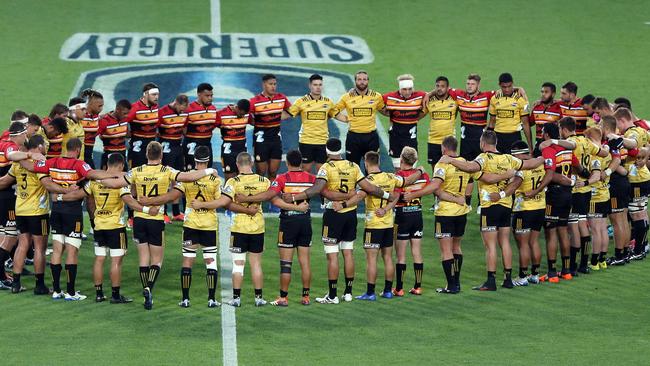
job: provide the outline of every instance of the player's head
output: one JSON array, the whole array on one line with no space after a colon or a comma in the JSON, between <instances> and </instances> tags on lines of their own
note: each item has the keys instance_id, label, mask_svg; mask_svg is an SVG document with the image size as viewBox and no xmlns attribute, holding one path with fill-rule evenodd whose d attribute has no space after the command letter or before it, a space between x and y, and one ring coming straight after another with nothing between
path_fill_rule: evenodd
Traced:
<instances>
[{"instance_id":1,"label":"player's head","mask_svg":"<svg viewBox=\"0 0 650 366\"><path fill-rule=\"evenodd\" d=\"M128 100L124 99L118 101L114 110L114 117L119 121L121 121L126 118L131 109L132 105L131 104Z\"/></svg>"},{"instance_id":2,"label":"player's head","mask_svg":"<svg viewBox=\"0 0 650 366\"><path fill-rule=\"evenodd\" d=\"M435 95L440 98L446 96L449 90L449 81L447 77L445 76L438 76L435 81Z\"/></svg>"},{"instance_id":3,"label":"player's head","mask_svg":"<svg viewBox=\"0 0 650 366\"><path fill-rule=\"evenodd\" d=\"M203 145L196 148L194 158L195 165L195 169L203 169L207 168L210 161L210 150L207 146L203 146Z\"/></svg>"},{"instance_id":4,"label":"player's head","mask_svg":"<svg viewBox=\"0 0 650 366\"><path fill-rule=\"evenodd\" d=\"M42 125L42 121L40 117L35 114L33 114L28 117L26 125L27 131L27 136L30 137L35 135L37 131L39 131Z\"/></svg>"},{"instance_id":5,"label":"player's head","mask_svg":"<svg viewBox=\"0 0 650 366\"><path fill-rule=\"evenodd\" d=\"M559 128L557 124L550 122L548 122L543 125L543 136L544 140L557 139L561 138L560 137L560 132Z\"/></svg>"},{"instance_id":6,"label":"player's head","mask_svg":"<svg viewBox=\"0 0 650 366\"><path fill-rule=\"evenodd\" d=\"M497 143L497 137L496 133L492 130L487 130L482 133L480 140L480 147L481 151L489 151L495 148Z\"/></svg>"},{"instance_id":7,"label":"player's head","mask_svg":"<svg viewBox=\"0 0 650 366\"><path fill-rule=\"evenodd\" d=\"M27 123L28 118L28 114L25 112L21 110L17 110L13 112L11 116L10 122L18 122Z\"/></svg>"},{"instance_id":8,"label":"player's head","mask_svg":"<svg viewBox=\"0 0 650 366\"><path fill-rule=\"evenodd\" d=\"M558 122L558 123L560 134L562 138L566 138L570 136L575 135L576 127L576 120L569 116L561 118Z\"/></svg>"},{"instance_id":9,"label":"player's head","mask_svg":"<svg viewBox=\"0 0 650 366\"><path fill-rule=\"evenodd\" d=\"M512 155L520 159L528 159L530 158L529 151L529 147L528 145L525 141L519 140L513 143L511 147L511 155Z\"/></svg>"},{"instance_id":10,"label":"player's head","mask_svg":"<svg viewBox=\"0 0 650 366\"><path fill-rule=\"evenodd\" d=\"M478 92L480 85L481 77L477 74L473 73L468 75L466 82L466 92L469 94L473 94Z\"/></svg>"},{"instance_id":11,"label":"player's head","mask_svg":"<svg viewBox=\"0 0 650 366\"><path fill-rule=\"evenodd\" d=\"M82 146L83 146L81 140L77 138L71 138L66 142L66 146L67 152L68 157L72 157L76 158L79 156Z\"/></svg>"},{"instance_id":12,"label":"player's head","mask_svg":"<svg viewBox=\"0 0 650 366\"><path fill-rule=\"evenodd\" d=\"M172 108L178 113L178 114L183 113L187 110L189 103L189 99L187 95L183 94L178 94L174 100Z\"/></svg>"},{"instance_id":13,"label":"player's head","mask_svg":"<svg viewBox=\"0 0 650 366\"><path fill-rule=\"evenodd\" d=\"M248 113L250 109L250 101L247 99L239 99L233 109L239 118L240 117L241 117Z\"/></svg>"},{"instance_id":14,"label":"player's head","mask_svg":"<svg viewBox=\"0 0 650 366\"><path fill-rule=\"evenodd\" d=\"M155 141L150 141L152 142L149 142L146 148L146 156L149 162L150 161L158 161L162 160L162 146L159 142Z\"/></svg>"},{"instance_id":15,"label":"player's head","mask_svg":"<svg viewBox=\"0 0 650 366\"><path fill-rule=\"evenodd\" d=\"M407 98L411 96L413 92L414 86L414 77L410 74L402 74L404 75L399 75L397 79L399 90L400 95L403 97Z\"/></svg>"},{"instance_id":16,"label":"player's head","mask_svg":"<svg viewBox=\"0 0 650 366\"><path fill-rule=\"evenodd\" d=\"M70 118L76 121L83 119L87 111L87 107L86 103L84 99L80 97L75 97L70 99L68 103L69 115Z\"/></svg>"},{"instance_id":17,"label":"player's head","mask_svg":"<svg viewBox=\"0 0 650 366\"><path fill-rule=\"evenodd\" d=\"M341 156L343 152L341 141L337 138L329 138L326 143L326 152L328 156L328 157L332 157L336 158L341 157Z\"/></svg>"},{"instance_id":18,"label":"player's head","mask_svg":"<svg viewBox=\"0 0 650 366\"><path fill-rule=\"evenodd\" d=\"M154 83L149 83L143 84L143 99L145 103L149 106L151 106L157 104L159 99L160 92L158 86Z\"/></svg>"},{"instance_id":19,"label":"player's head","mask_svg":"<svg viewBox=\"0 0 650 366\"><path fill-rule=\"evenodd\" d=\"M600 146L600 145L602 141L602 137L603 135L601 129L597 127L588 127L584 132L585 137L586 137L596 144Z\"/></svg>"},{"instance_id":20,"label":"player's head","mask_svg":"<svg viewBox=\"0 0 650 366\"><path fill-rule=\"evenodd\" d=\"M276 94L277 90L277 79L275 75L273 74L266 74L262 76L262 82L263 90L266 95L272 95Z\"/></svg>"},{"instance_id":21,"label":"player's head","mask_svg":"<svg viewBox=\"0 0 650 366\"><path fill-rule=\"evenodd\" d=\"M91 89L87 89L82 92L80 96L86 100L87 113L92 115L96 115L100 114L103 109L104 103L104 99L102 94L98 91Z\"/></svg>"},{"instance_id":22,"label":"player's head","mask_svg":"<svg viewBox=\"0 0 650 366\"><path fill-rule=\"evenodd\" d=\"M611 134L615 134L617 130L617 125L616 118L612 115L607 115L602 117L600 124L602 130L604 135Z\"/></svg>"},{"instance_id":23,"label":"player's head","mask_svg":"<svg viewBox=\"0 0 650 366\"><path fill-rule=\"evenodd\" d=\"M574 101L576 97L578 90L578 86L573 82L570 81L568 82L562 86L561 91L561 100L566 103L570 103Z\"/></svg>"},{"instance_id":24,"label":"player's head","mask_svg":"<svg viewBox=\"0 0 650 366\"><path fill-rule=\"evenodd\" d=\"M197 99L199 103L205 106L208 106L212 104L213 98L213 88L211 84L207 83L202 83L197 86Z\"/></svg>"},{"instance_id":25,"label":"player's head","mask_svg":"<svg viewBox=\"0 0 650 366\"><path fill-rule=\"evenodd\" d=\"M378 168L380 160L379 153L375 151L368 151L364 156L364 162L366 170L366 171L373 170L372 168Z\"/></svg>"},{"instance_id":26,"label":"player's head","mask_svg":"<svg viewBox=\"0 0 650 366\"><path fill-rule=\"evenodd\" d=\"M291 167L298 168L302 166L302 155L300 151L295 149L287 152L286 157L286 162L289 167Z\"/></svg>"},{"instance_id":27,"label":"player's head","mask_svg":"<svg viewBox=\"0 0 650 366\"><path fill-rule=\"evenodd\" d=\"M369 78L367 71L363 70L360 70L355 73L355 85L356 89L363 92L364 91L368 88Z\"/></svg>"},{"instance_id":28,"label":"player's head","mask_svg":"<svg viewBox=\"0 0 650 366\"><path fill-rule=\"evenodd\" d=\"M441 144L441 151L443 155L454 156L455 156L458 148L458 140L453 136L448 136L443 139L443 140Z\"/></svg>"},{"instance_id":29,"label":"player's head","mask_svg":"<svg viewBox=\"0 0 650 366\"><path fill-rule=\"evenodd\" d=\"M68 132L67 122L65 118L58 117L48 121L50 122L42 126L48 138L53 138L61 134L67 134Z\"/></svg>"},{"instance_id":30,"label":"player's head","mask_svg":"<svg viewBox=\"0 0 650 366\"><path fill-rule=\"evenodd\" d=\"M626 108L619 108L614 112L614 116L617 122L617 127L619 131L625 131L628 127L632 126L634 121L632 111Z\"/></svg>"},{"instance_id":31,"label":"player's head","mask_svg":"<svg viewBox=\"0 0 650 366\"><path fill-rule=\"evenodd\" d=\"M69 108L65 105L62 103L57 103L52 107L48 116L51 119L60 118L64 118L68 116Z\"/></svg>"},{"instance_id":32,"label":"player's head","mask_svg":"<svg viewBox=\"0 0 650 366\"><path fill-rule=\"evenodd\" d=\"M400 161L399 168L402 170L406 170L411 169L417 163L418 157L417 150L409 146L405 146L402 151L400 155Z\"/></svg>"},{"instance_id":33,"label":"player's head","mask_svg":"<svg viewBox=\"0 0 650 366\"><path fill-rule=\"evenodd\" d=\"M631 101L627 98L623 97L619 97L614 100L614 102L616 106L615 110L621 107L628 108L626 109L632 110Z\"/></svg>"},{"instance_id":34,"label":"player's head","mask_svg":"<svg viewBox=\"0 0 650 366\"><path fill-rule=\"evenodd\" d=\"M45 154L45 140L43 136L41 135L34 135L25 141L25 146L30 152L34 152L38 153Z\"/></svg>"},{"instance_id":35,"label":"player's head","mask_svg":"<svg viewBox=\"0 0 650 366\"><path fill-rule=\"evenodd\" d=\"M318 74L314 74L310 76L309 81L309 89L311 94L314 95L318 96L322 94L323 84L323 77Z\"/></svg>"},{"instance_id":36,"label":"player's head","mask_svg":"<svg viewBox=\"0 0 650 366\"><path fill-rule=\"evenodd\" d=\"M592 94L588 94L584 96L583 95L582 102L583 108L585 109L589 116L592 116L594 112L593 107L593 102L595 101L596 97Z\"/></svg>"},{"instance_id":37,"label":"player's head","mask_svg":"<svg viewBox=\"0 0 650 366\"><path fill-rule=\"evenodd\" d=\"M611 115L613 112L609 103L606 98L602 97L598 97L591 103L591 107L594 112L599 114L602 117L606 115Z\"/></svg>"},{"instance_id":38,"label":"player's head","mask_svg":"<svg viewBox=\"0 0 650 366\"><path fill-rule=\"evenodd\" d=\"M499 85L503 95L508 96L512 95L514 91L513 80L513 76L509 73L502 73L499 77L498 82L499 80Z\"/></svg>"},{"instance_id":39,"label":"player's head","mask_svg":"<svg viewBox=\"0 0 650 366\"><path fill-rule=\"evenodd\" d=\"M27 137L27 129L25 125L21 122L12 122L9 127L9 136L12 141L18 145L23 145Z\"/></svg>"},{"instance_id":40,"label":"player's head","mask_svg":"<svg viewBox=\"0 0 650 366\"><path fill-rule=\"evenodd\" d=\"M123 155L119 153L110 153L108 156L107 162L107 166L109 170L116 171L122 171L124 168L125 160Z\"/></svg>"},{"instance_id":41,"label":"player's head","mask_svg":"<svg viewBox=\"0 0 650 366\"><path fill-rule=\"evenodd\" d=\"M556 91L556 85L550 82L546 82L542 84L541 91L541 98L540 98L543 103L547 104L553 101L555 97Z\"/></svg>"},{"instance_id":42,"label":"player's head","mask_svg":"<svg viewBox=\"0 0 650 366\"><path fill-rule=\"evenodd\" d=\"M252 171L253 161L253 159L250 153L246 152L242 152L237 155L236 160L236 165L239 172L243 173L247 173Z\"/></svg>"}]
</instances>

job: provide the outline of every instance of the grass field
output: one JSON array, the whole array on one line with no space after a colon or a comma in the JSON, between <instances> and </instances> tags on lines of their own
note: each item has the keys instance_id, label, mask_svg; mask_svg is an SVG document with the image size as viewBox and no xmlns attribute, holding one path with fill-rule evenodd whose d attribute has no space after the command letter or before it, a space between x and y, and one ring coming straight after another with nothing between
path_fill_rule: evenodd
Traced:
<instances>
[{"instance_id":1,"label":"grass field","mask_svg":"<svg viewBox=\"0 0 650 366\"><path fill-rule=\"evenodd\" d=\"M244 306L236 311L238 363L244 365L306 364L432 364L436 363L471 364L646 364L650 356L648 338L650 287L646 261L561 283L487 293L468 291L484 279L484 257L475 214L470 217L464 242L463 291L459 296L439 296L432 290L444 283L436 240L432 240L433 214L425 213L425 295L367 303L354 302L333 306L299 306L299 270L295 268L288 309L254 308L248 268L243 291ZM647 47L650 30L646 1L571 1L521 2L499 1L433 2L421 0L399 3L386 1L264 2L244 0L221 2L221 30L226 33L347 34L364 38L375 57L368 65L338 64L297 65L352 74L361 67L370 71L371 87L383 92L396 89L395 76L407 72L415 75L417 88L429 89L437 75L446 74L455 86L463 88L465 75L475 71L483 76L483 89L494 89L499 72L509 71L534 99L542 82L551 80L559 86L570 79L580 86L579 94L591 93L612 99L623 94L631 99L637 115L650 116L646 98ZM166 261L155 291L155 310L146 313L140 305L137 255L133 249L125 259L123 293L137 298L134 304L120 306L93 302L65 303L32 296L29 292L16 296L0 292L0 323L6 340L0 342L3 364L62 364L66 363L123 364L222 364L221 311L205 307L204 269L195 265L191 309L179 309L180 225L168 226ZM109 2L24 0L0 2L1 66L0 113L5 128L11 112L19 108L45 116L53 103L67 100L82 72L103 68L132 65L139 62L69 62L58 57L62 43L76 32L210 32L210 4L208 0L179 2L113 0ZM266 299L274 298L278 287L277 219L268 219L264 258ZM320 296L326 292L325 262L319 235L320 219L314 219L312 296ZM85 242L81 250L78 286L83 293L93 296L91 242ZM365 289L363 250L357 245L355 295ZM421 151L426 151L426 123L423 119L419 134ZM414 277L409 267L405 286L410 286ZM31 291L32 278L23 280Z\"/></svg>"}]
</instances>

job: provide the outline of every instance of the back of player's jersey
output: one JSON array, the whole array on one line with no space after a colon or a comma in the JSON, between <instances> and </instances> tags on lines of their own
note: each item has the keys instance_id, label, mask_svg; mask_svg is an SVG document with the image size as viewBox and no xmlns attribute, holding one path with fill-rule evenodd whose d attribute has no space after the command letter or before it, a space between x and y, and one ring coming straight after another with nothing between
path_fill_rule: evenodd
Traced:
<instances>
[{"instance_id":1,"label":"back of player's jersey","mask_svg":"<svg viewBox=\"0 0 650 366\"><path fill-rule=\"evenodd\" d=\"M156 165L150 165L146 164L135 168L131 170L125 175L125 179L130 183L135 191L136 196L155 197L166 193L179 174L179 172L172 168L160 164ZM147 213L135 212L135 217L139 217L147 219L164 220L164 215L162 209L156 216L152 216Z\"/></svg>"},{"instance_id":2,"label":"back of player's jersey","mask_svg":"<svg viewBox=\"0 0 650 366\"><path fill-rule=\"evenodd\" d=\"M359 167L356 163L345 160L331 160L322 165L317 175L317 179L322 179L326 181L328 190L346 193L350 192L354 190L358 182L365 178ZM346 212L356 210L356 205L344 209L338 212Z\"/></svg>"},{"instance_id":3,"label":"back of player's jersey","mask_svg":"<svg viewBox=\"0 0 650 366\"><path fill-rule=\"evenodd\" d=\"M650 172L645 164L640 169L636 164L636 158L628 155L624 165L628 172L628 178L631 183L638 183L650 180ZM624 137L630 139L637 141L637 149L640 149L648 145L649 139L647 131L640 127L635 126L627 129L624 133Z\"/></svg>"},{"instance_id":4,"label":"back of player's jersey","mask_svg":"<svg viewBox=\"0 0 650 366\"><path fill-rule=\"evenodd\" d=\"M193 200L208 201L212 201L221 197L221 180L216 176L210 175L202 178L194 182L184 182L178 188L183 191L187 203ZM216 230L218 226L216 210L212 209L194 209L187 205L185 213L185 218L183 226L199 230Z\"/></svg>"},{"instance_id":5,"label":"back of player's jersey","mask_svg":"<svg viewBox=\"0 0 650 366\"><path fill-rule=\"evenodd\" d=\"M471 175L458 169L451 164L441 163L437 163L434 168L433 175L433 179L440 179L442 182L440 187L446 192L455 196L464 196L466 188L469 182ZM460 205L453 202L438 200L435 206L435 214L438 216L456 216L463 215L469 212L469 207L466 205ZM455 159L463 161L466 160L461 157L456 157Z\"/></svg>"},{"instance_id":6,"label":"back of player's jersey","mask_svg":"<svg viewBox=\"0 0 650 366\"><path fill-rule=\"evenodd\" d=\"M417 212L421 211L421 198L417 198L407 202L400 198L396 205L396 212ZM395 191L400 194L402 193L419 191L426 186L429 182L429 177L427 173L425 173L412 184L403 188L396 188ZM417 173L419 169L411 169L409 170L400 170L395 173L404 178Z\"/></svg>"},{"instance_id":7,"label":"back of player's jersey","mask_svg":"<svg viewBox=\"0 0 650 366\"><path fill-rule=\"evenodd\" d=\"M586 169L590 169L592 160L594 159L600 150L600 148L598 147L585 137L583 136L572 136L567 139L576 143L576 147L573 151L573 153L576 157L582 166ZM586 183L584 187L576 188L573 189L573 192L580 193L586 193L590 191L590 188ZM581 180L586 182L586 179L579 179Z\"/></svg>"},{"instance_id":8,"label":"back of player's jersey","mask_svg":"<svg viewBox=\"0 0 650 366\"><path fill-rule=\"evenodd\" d=\"M248 195L253 195L264 192L270 187L270 181L266 178L256 174L241 174L228 180L225 185L222 193L234 200L237 194ZM252 216L239 213L235 214L231 228L232 232L251 234L263 233L265 230L264 219L261 207L260 205L257 213ZM254 203L239 203L244 206L249 206Z\"/></svg>"},{"instance_id":9,"label":"back of player's jersey","mask_svg":"<svg viewBox=\"0 0 650 366\"><path fill-rule=\"evenodd\" d=\"M366 228L388 228L393 227L394 221L394 215L393 210L389 210L381 217L376 215L376 210L387 206L389 201L386 199L369 195L365 198L366 208L366 215L365 220L366 224ZM369 173L366 178L372 183L380 188L385 192L392 192L395 187L403 187L404 180L401 176L397 176L391 173L383 172L378 172L376 173Z\"/></svg>"},{"instance_id":10,"label":"back of player's jersey","mask_svg":"<svg viewBox=\"0 0 650 366\"><path fill-rule=\"evenodd\" d=\"M124 207L124 203L121 198L124 195L131 194L130 187L118 188L109 188L95 181L91 181L84 186L84 191L88 194L93 196L95 204L94 220L95 230L111 230L125 227L125 221L123 215Z\"/></svg>"},{"instance_id":11,"label":"back of player's jersey","mask_svg":"<svg viewBox=\"0 0 650 366\"><path fill-rule=\"evenodd\" d=\"M31 172L24 168L18 163L13 163L8 174L14 177L16 181L16 199L15 212L17 216L37 216L49 214L50 205L49 204L49 193L41 183L40 179L46 175Z\"/></svg>"},{"instance_id":12,"label":"back of player's jersey","mask_svg":"<svg viewBox=\"0 0 650 366\"><path fill-rule=\"evenodd\" d=\"M513 206L513 211L527 211L531 210L544 209L546 204L544 190L533 197L528 198L524 196L524 193L538 188L542 181L545 175L545 170L543 164L531 170L523 170L516 173L522 179L522 183L517 189L515 193L515 202Z\"/></svg>"},{"instance_id":13,"label":"back of player's jersey","mask_svg":"<svg viewBox=\"0 0 650 366\"><path fill-rule=\"evenodd\" d=\"M610 200L609 187L609 176L604 179L600 179L590 186L592 193L591 202L602 202ZM609 154L605 157L595 156L591 166L590 170L596 170L603 171L607 169L612 160L611 154Z\"/></svg>"},{"instance_id":14,"label":"back of player's jersey","mask_svg":"<svg viewBox=\"0 0 650 366\"><path fill-rule=\"evenodd\" d=\"M503 154L495 152L485 152L480 155L474 161L479 163L482 168L480 173L476 175L477 180L485 173L503 174L510 169L520 170L523 163L520 159L514 157L508 154ZM481 207L489 207L493 205L498 204L508 208L512 207L512 196L507 196L496 202L492 202L488 196L491 193L497 193L504 190L508 184L509 180L503 180L493 184L486 183L479 180L479 190Z\"/></svg>"}]
</instances>

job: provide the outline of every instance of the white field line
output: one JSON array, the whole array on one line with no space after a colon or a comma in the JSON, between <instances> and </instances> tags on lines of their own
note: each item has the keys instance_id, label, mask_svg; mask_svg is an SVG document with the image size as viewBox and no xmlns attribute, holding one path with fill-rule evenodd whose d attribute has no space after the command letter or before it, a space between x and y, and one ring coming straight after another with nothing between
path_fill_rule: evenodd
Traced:
<instances>
[{"instance_id":1,"label":"white field line","mask_svg":"<svg viewBox=\"0 0 650 366\"><path fill-rule=\"evenodd\" d=\"M223 366L238 366L237 347L237 339L235 308L224 303L231 298L232 290L232 257L229 250L230 226L230 220L223 214L219 214L219 246L221 274L221 294L222 300L221 315Z\"/></svg>"}]
</instances>

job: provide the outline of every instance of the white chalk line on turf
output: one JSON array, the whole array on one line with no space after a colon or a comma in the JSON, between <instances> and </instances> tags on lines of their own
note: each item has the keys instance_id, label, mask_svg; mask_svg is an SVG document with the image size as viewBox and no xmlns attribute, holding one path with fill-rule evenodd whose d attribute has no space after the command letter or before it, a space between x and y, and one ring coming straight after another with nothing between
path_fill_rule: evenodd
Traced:
<instances>
[{"instance_id":1,"label":"white chalk line on turf","mask_svg":"<svg viewBox=\"0 0 650 366\"><path fill-rule=\"evenodd\" d=\"M219 244L221 275L221 296L223 304L221 308L222 347L223 361L224 366L238 366L237 347L237 340L235 308L224 304L226 300L231 298L232 290L232 257L229 249L230 227L230 219L223 214L219 213Z\"/></svg>"},{"instance_id":2,"label":"white chalk line on turf","mask_svg":"<svg viewBox=\"0 0 650 366\"><path fill-rule=\"evenodd\" d=\"M211 20L210 18L211 30L211 34L221 34L221 27L220 4L220 0L210 0L210 7L211 13L210 11Z\"/></svg>"}]
</instances>

